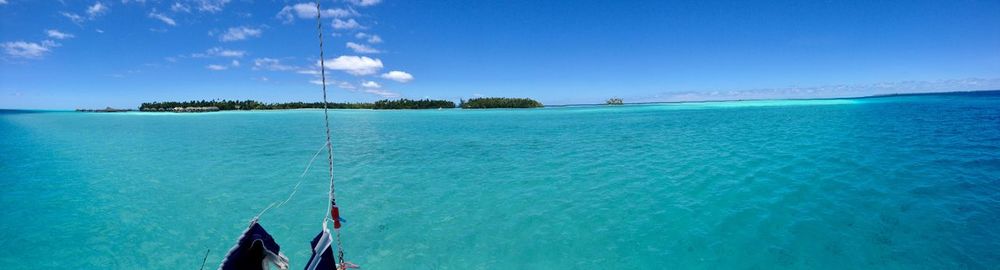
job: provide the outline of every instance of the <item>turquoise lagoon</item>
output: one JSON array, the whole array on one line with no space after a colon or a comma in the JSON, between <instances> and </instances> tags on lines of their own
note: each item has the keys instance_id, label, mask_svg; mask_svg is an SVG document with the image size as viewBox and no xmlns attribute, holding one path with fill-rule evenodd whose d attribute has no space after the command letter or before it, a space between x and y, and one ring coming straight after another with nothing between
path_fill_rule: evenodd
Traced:
<instances>
[{"instance_id":1,"label":"turquoise lagoon","mask_svg":"<svg viewBox=\"0 0 1000 270\"><path fill-rule=\"evenodd\" d=\"M1000 248L1000 91L852 99L683 103L615 106L579 106L521 110L331 111L338 196L346 222L343 232L346 257L369 269L999 269ZM269 210L260 219L292 261L292 269L301 269L309 253L309 240L319 231L328 192L323 155L301 179L304 168L323 143L322 111L316 110L187 114L8 111L0 112L0 237L6 245L0 260L5 269L199 269L207 251L207 269L214 269L252 217L274 202L283 201L301 178L299 193L281 207Z\"/></svg>"}]
</instances>

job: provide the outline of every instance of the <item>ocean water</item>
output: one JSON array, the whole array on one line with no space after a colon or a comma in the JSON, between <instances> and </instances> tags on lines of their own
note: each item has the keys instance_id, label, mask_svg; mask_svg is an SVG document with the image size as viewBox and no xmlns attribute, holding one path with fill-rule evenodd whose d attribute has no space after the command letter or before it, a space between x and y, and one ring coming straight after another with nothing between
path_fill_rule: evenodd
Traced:
<instances>
[{"instance_id":1,"label":"ocean water","mask_svg":"<svg viewBox=\"0 0 1000 270\"><path fill-rule=\"evenodd\" d=\"M855 99L726 102L564 107L520 110L332 111L338 201L347 222L342 232L347 258L370 269L1000 269L1000 91ZM286 204L263 213L260 223L272 233L292 261L292 269L301 269L309 253L309 240L319 231L327 196L324 155L300 178L312 155L323 146L322 112L317 110L188 114L43 112L3 111L0 117L0 237L5 244L0 263L6 269L199 269L207 251L207 269L214 269L252 217L272 203L284 200L301 178L300 190Z\"/></svg>"}]
</instances>

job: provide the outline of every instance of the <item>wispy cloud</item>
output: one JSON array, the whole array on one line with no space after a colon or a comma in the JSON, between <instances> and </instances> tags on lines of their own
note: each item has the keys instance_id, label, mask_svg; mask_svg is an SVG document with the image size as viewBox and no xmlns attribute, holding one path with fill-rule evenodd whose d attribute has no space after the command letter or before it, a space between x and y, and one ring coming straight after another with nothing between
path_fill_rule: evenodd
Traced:
<instances>
[{"instance_id":1,"label":"wispy cloud","mask_svg":"<svg viewBox=\"0 0 1000 270\"><path fill-rule=\"evenodd\" d=\"M325 64L327 69L335 70L339 70L352 75L359 76L375 74L381 69L383 68L383 64L381 60L362 56L340 56L336 58L327 60Z\"/></svg>"},{"instance_id":2,"label":"wispy cloud","mask_svg":"<svg viewBox=\"0 0 1000 270\"><path fill-rule=\"evenodd\" d=\"M348 0L351 4L359 6L372 6L380 3L382 1L380 0Z\"/></svg>"},{"instance_id":3,"label":"wispy cloud","mask_svg":"<svg viewBox=\"0 0 1000 270\"><path fill-rule=\"evenodd\" d=\"M55 29L50 29L46 31L47 36L51 38L58 39L67 39L75 37L74 35L67 33L65 33Z\"/></svg>"},{"instance_id":4,"label":"wispy cloud","mask_svg":"<svg viewBox=\"0 0 1000 270\"><path fill-rule=\"evenodd\" d=\"M228 69L228 66L215 64L211 64L206 66L207 69L215 71L220 71Z\"/></svg>"},{"instance_id":5,"label":"wispy cloud","mask_svg":"<svg viewBox=\"0 0 1000 270\"><path fill-rule=\"evenodd\" d=\"M364 92L381 96L387 98L397 98L401 96L399 93L393 92L388 90L380 89L365 89Z\"/></svg>"},{"instance_id":6,"label":"wispy cloud","mask_svg":"<svg viewBox=\"0 0 1000 270\"><path fill-rule=\"evenodd\" d=\"M74 23L79 25L89 20L93 20L109 12L111 8L99 1L87 7L84 11L87 17L82 16L76 13L63 11L64 12L59 12L59 14L69 19Z\"/></svg>"},{"instance_id":7,"label":"wispy cloud","mask_svg":"<svg viewBox=\"0 0 1000 270\"><path fill-rule=\"evenodd\" d=\"M372 81L366 81L362 83L362 86L368 88L379 88L382 86L376 82Z\"/></svg>"},{"instance_id":8,"label":"wispy cloud","mask_svg":"<svg viewBox=\"0 0 1000 270\"><path fill-rule=\"evenodd\" d=\"M319 70L305 69L300 69L302 70L298 70L295 72L301 74L318 76L320 75L320 71Z\"/></svg>"},{"instance_id":9,"label":"wispy cloud","mask_svg":"<svg viewBox=\"0 0 1000 270\"><path fill-rule=\"evenodd\" d=\"M400 71L391 71L381 75L382 78L391 80L396 81L402 83L406 83L411 81L415 78L412 75L406 72Z\"/></svg>"},{"instance_id":10,"label":"wispy cloud","mask_svg":"<svg viewBox=\"0 0 1000 270\"><path fill-rule=\"evenodd\" d=\"M379 50L373 48L369 46L364 44L360 44L352 42L346 42L346 47L351 49L356 53L361 53L368 54L379 53Z\"/></svg>"},{"instance_id":11,"label":"wispy cloud","mask_svg":"<svg viewBox=\"0 0 1000 270\"><path fill-rule=\"evenodd\" d=\"M280 12L275 16L285 23L292 23L296 18L303 19L314 19L317 15L317 9L314 3L301 3L290 6L284 6ZM343 18L358 15L353 9L335 8L331 9L324 9L320 15L324 18Z\"/></svg>"},{"instance_id":12,"label":"wispy cloud","mask_svg":"<svg viewBox=\"0 0 1000 270\"><path fill-rule=\"evenodd\" d=\"M60 12L61 15L69 19L73 22L79 24L85 21L85 19L81 16L77 14L68 12Z\"/></svg>"},{"instance_id":13,"label":"wispy cloud","mask_svg":"<svg viewBox=\"0 0 1000 270\"><path fill-rule=\"evenodd\" d=\"M184 4L179 2L175 2L172 6L171 4L171 10L175 12L182 12L189 13L191 10L192 9L188 6Z\"/></svg>"},{"instance_id":14,"label":"wispy cloud","mask_svg":"<svg viewBox=\"0 0 1000 270\"><path fill-rule=\"evenodd\" d=\"M214 13L219 12L223 10L225 5L231 1L229 0L194 0L194 5L197 10L203 12Z\"/></svg>"},{"instance_id":15,"label":"wispy cloud","mask_svg":"<svg viewBox=\"0 0 1000 270\"><path fill-rule=\"evenodd\" d=\"M49 40L45 40L40 43L23 41L5 42L0 45L3 49L5 54L11 57L16 58L36 59L42 57L51 51L52 48L60 46L59 44Z\"/></svg>"},{"instance_id":16,"label":"wispy cloud","mask_svg":"<svg viewBox=\"0 0 1000 270\"><path fill-rule=\"evenodd\" d=\"M354 36L359 39L365 39L368 43L377 44L383 42L383 41L380 36L373 34L369 34L361 32L358 33Z\"/></svg>"},{"instance_id":17,"label":"wispy cloud","mask_svg":"<svg viewBox=\"0 0 1000 270\"><path fill-rule=\"evenodd\" d=\"M357 89L354 85L348 82L339 81L331 80L327 80L327 85L331 85L342 89L349 90L353 91ZM314 79L309 81L310 83L318 85L322 85L323 81L320 79Z\"/></svg>"},{"instance_id":18,"label":"wispy cloud","mask_svg":"<svg viewBox=\"0 0 1000 270\"><path fill-rule=\"evenodd\" d=\"M155 19L162 21L164 23L172 26L176 26L176 24L175 20L161 13L157 13L155 9L150 13L148 15L149 17Z\"/></svg>"},{"instance_id":19,"label":"wispy cloud","mask_svg":"<svg viewBox=\"0 0 1000 270\"><path fill-rule=\"evenodd\" d=\"M246 53L245 51L224 49L219 47L214 47L207 50L203 53L197 53L191 54L191 57L197 58L216 57L224 57L239 58L243 57Z\"/></svg>"},{"instance_id":20,"label":"wispy cloud","mask_svg":"<svg viewBox=\"0 0 1000 270\"><path fill-rule=\"evenodd\" d=\"M364 29L365 27L361 25L355 20L352 18L353 19L343 20L339 19L335 19L334 18L332 27L335 29L345 30L358 29Z\"/></svg>"},{"instance_id":21,"label":"wispy cloud","mask_svg":"<svg viewBox=\"0 0 1000 270\"><path fill-rule=\"evenodd\" d=\"M256 70L282 71L287 71L295 69L295 67L288 65L283 64L279 59L269 58L258 58L254 60L254 65L253 69Z\"/></svg>"},{"instance_id":22,"label":"wispy cloud","mask_svg":"<svg viewBox=\"0 0 1000 270\"><path fill-rule=\"evenodd\" d=\"M258 28L242 27L231 27L227 31L220 35L220 40L226 42L231 41L235 41L244 40L253 37L260 37L262 33L262 30Z\"/></svg>"},{"instance_id":23,"label":"wispy cloud","mask_svg":"<svg viewBox=\"0 0 1000 270\"><path fill-rule=\"evenodd\" d=\"M94 2L96 3L92 5L87 8L86 12L91 19L95 18L101 15L106 14L109 10L108 6L105 5L101 2Z\"/></svg>"}]
</instances>

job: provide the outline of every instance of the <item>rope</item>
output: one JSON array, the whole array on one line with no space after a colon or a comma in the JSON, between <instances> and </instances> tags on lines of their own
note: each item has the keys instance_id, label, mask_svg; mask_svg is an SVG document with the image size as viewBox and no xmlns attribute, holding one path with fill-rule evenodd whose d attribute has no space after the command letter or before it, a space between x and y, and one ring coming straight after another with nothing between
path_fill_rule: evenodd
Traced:
<instances>
[{"instance_id":1,"label":"rope","mask_svg":"<svg viewBox=\"0 0 1000 270\"><path fill-rule=\"evenodd\" d=\"M323 221L323 228L326 229L327 221L331 216L331 209L336 206L333 167L333 152L331 140L329 120L325 71L325 59L323 47L322 10L320 4L321 0L317 0L316 3L317 17L316 15L318 37L319 41L320 56L321 78L323 94L323 104L324 120L326 139L326 143L328 155L328 169L330 182L329 199L329 204L326 213L326 217ZM345 266L344 261L344 255L340 232L339 228L334 228L336 234L336 238L339 260L341 267Z\"/></svg>"},{"instance_id":2,"label":"rope","mask_svg":"<svg viewBox=\"0 0 1000 270\"><path fill-rule=\"evenodd\" d=\"M204 259L203 257L203 262L201 267L200 270L203 270L205 265L207 261L207 257L210 251L210 249L208 249L205 254Z\"/></svg>"},{"instance_id":3,"label":"rope","mask_svg":"<svg viewBox=\"0 0 1000 270\"><path fill-rule=\"evenodd\" d=\"M316 158L327 146L323 145L314 155L307 164L303 172L300 176L298 181L293 188L292 192L287 196L285 200L281 201L280 203L276 202L271 203L264 209L255 216L252 220L257 220L264 214L269 210L273 208L279 208L292 199L296 195L299 188L303 181L304 177L309 170L311 166Z\"/></svg>"},{"instance_id":4,"label":"rope","mask_svg":"<svg viewBox=\"0 0 1000 270\"><path fill-rule=\"evenodd\" d=\"M324 144L321 148L317 150L317 151L307 164L303 172L300 176L300 178L305 176L306 174L309 170L314 161L322 151L326 149L327 145L328 144Z\"/></svg>"}]
</instances>

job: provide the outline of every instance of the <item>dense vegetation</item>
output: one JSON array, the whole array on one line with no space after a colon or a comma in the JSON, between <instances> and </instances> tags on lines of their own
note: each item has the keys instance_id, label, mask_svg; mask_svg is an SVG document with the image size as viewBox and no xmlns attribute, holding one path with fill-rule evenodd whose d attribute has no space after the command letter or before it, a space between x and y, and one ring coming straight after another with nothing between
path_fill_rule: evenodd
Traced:
<instances>
[{"instance_id":1,"label":"dense vegetation","mask_svg":"<svg viewBox=\"0 0 1000 270\"><path fill-rule=\"evenodd\" d=\"M199 101L175 102L158 102L142 103L139 109L142 111L171 111L175 108L179 107L183 108L190 107L216 107L220 110L262 110L285 109L323 108L323 102L314 102L264 103L252 100L201 100ZM398 99L400 100L382 100L371 103L327 103L328 108L335 109L423 109L454 108L455 105L453 101L424 99L420 100Z\"/></svg>"},{"instance_id":2,"label":"dense vegetation","mask_svg":"<svg viewBox=\"0 0 1000 270\"><path fill-rule=\"evenodd\" d=\"M376 101L373 105L373 109L425 109L448 108L456 108L455 102L443 100L434 100L426 99L418 100L400 99L398 100L384 100Z\"/></svg>"},{"instance_id":3,"label":"dense vegetation","mask_svg":"<svg viewBox=\"0 0 1000 270\"><path fill-rule=\"evenodd\" d=\"M544 107L541 103L532 99L526 98L501 98L492 97L488 98L475 98L467 100L462 100L460 103L460 107L464 109L500 108L529 108Z\"/></svg>"},{"instance_id":4,"label":"dense vegetation","mask_svg":"<svg viewBox=\"0 0 1000 270\"><path fill-rule=\"evenodd\" d=\"M216 108L220 110L264 110L287 109L323 108L323 102L299 102L277 103L267 103L251 100L198 100L182 102L154 102L142 103L138 110L143 111L212 111ZM456 104L452 101L424 99L418 100L404 99L392 100L387 99L369 103L327 103L328 108L335 109L422 109L455 108ZM543 106L540 102L526 98L475 98L462 101L459 107L467 109L496 108L534 108ZM182 108L193 108L187 110Z\"/></svg>"},{"instance_id":5,"label":"dense vegetation","mask_svg":"<svg viewBox=\"0 0 1000 270\"><path fill-rule=\"evenodd\" d=\"M623 99L615 97L607 100L606 99L606 104L609 105L623 105Z\"/></svg>"}]
</instances>

